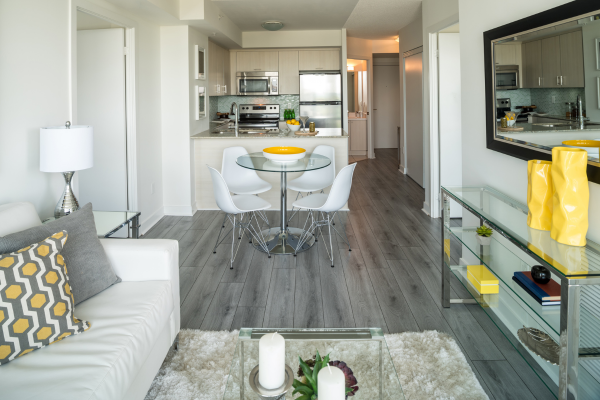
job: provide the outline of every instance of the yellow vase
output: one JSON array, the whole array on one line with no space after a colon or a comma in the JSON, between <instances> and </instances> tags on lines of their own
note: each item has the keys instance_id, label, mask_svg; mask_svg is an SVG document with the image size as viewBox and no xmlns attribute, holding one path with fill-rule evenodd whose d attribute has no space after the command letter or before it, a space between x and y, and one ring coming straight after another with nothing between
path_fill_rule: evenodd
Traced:
<instances>
[{"instance_id":1,"label":"yellow vase","mask_svg":"<svg viewBox=\"0 0 600 400\"><path fill-rule=\"evenodd\" d=\"M553 187L551 175L552 162L540 160L528 160L528 179L527 204L529 209L527 221L528 226L535 229L547 231L551 230L552 222L553 198Z\"/></svg>"},{"instance_id":2,"label":"yellow vase","mask_svg":"<svg viewBox=\"0 0 600 400\"><path fill-rule=\"evenodd\" d=\"M552 160L551 176L554 187L551 238L560 243L575 246L585 246L588 227L589 188L586 171L588 158L587 151L581 149L561 147L554 147L552 151Z\"/></svg>"}]
</instances>

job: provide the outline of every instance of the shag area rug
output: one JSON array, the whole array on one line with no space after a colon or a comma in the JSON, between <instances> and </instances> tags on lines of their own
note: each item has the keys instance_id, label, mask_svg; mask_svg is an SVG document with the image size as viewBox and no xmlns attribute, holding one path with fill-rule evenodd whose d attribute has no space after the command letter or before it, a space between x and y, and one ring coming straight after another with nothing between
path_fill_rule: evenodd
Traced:
<instances>
[{"instance_id":1,"label":"shag area rug","mask_svg":"<svg viewBox=\"0 0 600 400\"><path fill-rule=\"evenodd\" d=\"M385 335L386 342L399 378L405 398L409 400L489 400L455 341L446 334L435 331L424 331ZM169 352L147 395L145 400L220 400L224 395L239 332L211 332L185 329L180 332L179 350ZM354 399L362 398L360 389Z\"/></svg>"}]
</instances>

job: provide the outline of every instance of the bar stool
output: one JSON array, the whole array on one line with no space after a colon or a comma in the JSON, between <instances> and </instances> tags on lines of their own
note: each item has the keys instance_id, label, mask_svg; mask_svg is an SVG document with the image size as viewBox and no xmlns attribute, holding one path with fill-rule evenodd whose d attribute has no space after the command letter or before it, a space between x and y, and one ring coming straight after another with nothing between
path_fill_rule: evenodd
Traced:
<instances>
[{"instance_id":1,"label":"bar stool","mask_svg":"<svg viewBox=\"0 0 600 400\"><path fill-rule=\"evenodd\" d=\"M268 255L269 259L271 256L266 241L261 233L261 229L256 216L257 213L270 208L271 204L260 197L248 194L232 196L226 182L221 174L215 169L207 165L211 174L215 199L219 208L226 214L225 219L228 218L232 225L231 230L226 233L221 241L219 241L224 225L221 228L212 253L216 253L216 248L225 238L230 231L232 232L232 241L230 269L233 269L233 262L241 244L241 240L234 254L235 234L236 227L240 229L240 237L247 231L249 235L253 237ZM244 222L245 215L249 215L248 219ZM252 225L254 220L256 226Z\"/></svg>"},{"instance_id":2,"label":"bar stool","mask_svg":"<svg viewBox=\"0 0 600 400\"><path fill-rule=\"evenodd\" d=\"M296 251L309 239L310 235L314 235L318 228L323 239L323 233L321 227L327 227L329 231L329 249L325 246L331 261L331 266L333 267L332 235L331 228L347 243L350 252L351 250L346 232L343 237L333 225L333 219L338 210L342 208L347 202L349 198L352 182L353 173L356 166L356 162L343 168L336 177L334 181L329 194L322 193L312 194L294 202L293 206L299 209L304 209L310 211L303 228L306 232L299 240ZM305 228L310 219L311 223L308 229ZM315 212L318 213L315 220Z\"/></svg>"}]
</instances>

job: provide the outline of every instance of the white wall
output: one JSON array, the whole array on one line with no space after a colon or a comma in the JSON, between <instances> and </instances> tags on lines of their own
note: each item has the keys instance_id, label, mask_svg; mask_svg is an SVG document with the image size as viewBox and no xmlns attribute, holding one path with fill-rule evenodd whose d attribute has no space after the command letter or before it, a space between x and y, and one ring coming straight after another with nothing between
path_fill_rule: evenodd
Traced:
<instances>
[{"instance_id":1,"label":"white wall","mask_svg":"<svg viewBox=\"0 0 600 400\"><path fill-rule=\"evenodd\" d=\"M46 126L62 125L72 117L69 102L69 6L66 0L0 0L0 186L0 204L18 201L27 201L34 204L39 214L44 217L51 216L64 186L62 175L55 173L44 173L39 171L39 128Z\"/></svg>"},{"instance_id":2,"label":"white wall","mask_svg":"<svg viewBox=\"0 0 600 400\"><path fill-rule=\"evenodd\" d=\"M301 47L342 47L342 30L312 30L310 31L278 31L274 32L266 31L262 31L242 32L242 48L278 48Z\"/></svg>"},{"instance_id":3,"label":"white wall","mask_svg":"<svg viewBox=\"0 0 600 400\"><path fill-rule=\"evenodd\" d=\"M461 62L463 161L463 185L489 185L522 202L526 203L526 194L527 182L525 161L486 149L485 125L485 89L483 45L482 35L485 31L566 3L566 0L534 0L527 2L508 0L503 4L503 13L497 13L493 0L460 0ZM600 242L600 185L590 183L590 201L588 238L596 242Z\"/></svg>"},{"instance_id":4,"label":"white wall","mask_svg":"<svg viewBox=\"0 0 600 400\"><path fill-rule=\"evenodd\" d=\"M372 53L399 53L399 43L395 40L372 40Z\"/></svg>"},{"instance_id":5,"label":"white wall","mask_svg":"<svg viewBox=\"0 0 600 400\"><path fill-rule=\"evenodd\" d=\"M600 37L600 21L596 21L589 23L583 27L583 42L584 60L585 82L585 96L587 116L593 121L600 121L600 104L598 98L598 87L597 78L600 77L600 71L598 71L596 63L597 57L595 40Z\"/></svg>"}]
</instances>

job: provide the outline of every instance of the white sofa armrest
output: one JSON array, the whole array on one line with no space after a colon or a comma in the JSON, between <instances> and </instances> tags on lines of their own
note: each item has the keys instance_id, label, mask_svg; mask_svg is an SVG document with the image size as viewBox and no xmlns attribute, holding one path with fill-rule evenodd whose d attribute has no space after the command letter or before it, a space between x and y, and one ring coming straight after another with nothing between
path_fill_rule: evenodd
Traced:
<instances>
[{"instance_id":1,"label":"white sofa armrest","mask_svg":"<svg viewBox=\"0 0 600 400\"><path fill-rule=\"evenodd\" d=\"M180 299L179 276L179 248L178 241L165 239L100 239L101 243L116 274L124 281L140 281L169 280L171 284L175 321L174 334L179 333L180 321Z\"/></svg>"}]
</instances>

